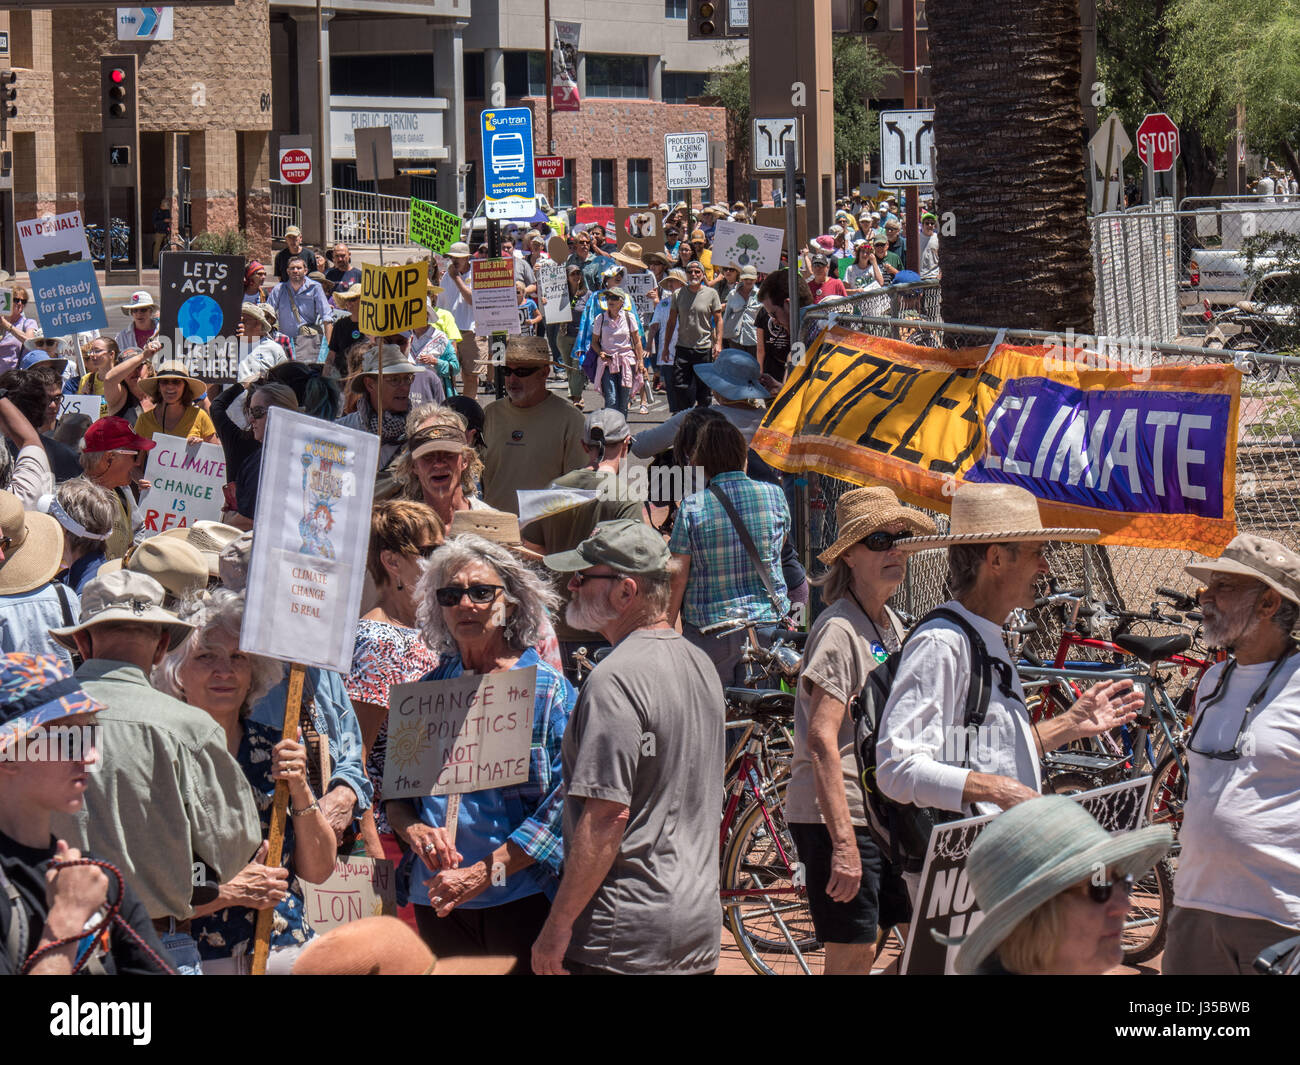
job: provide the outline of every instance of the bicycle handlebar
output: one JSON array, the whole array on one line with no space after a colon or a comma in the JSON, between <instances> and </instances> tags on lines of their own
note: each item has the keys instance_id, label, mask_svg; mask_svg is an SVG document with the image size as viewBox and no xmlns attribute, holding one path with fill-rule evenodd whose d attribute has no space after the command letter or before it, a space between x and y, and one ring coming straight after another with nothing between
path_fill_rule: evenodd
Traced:
<instances>
[{"instance_id":1,"label":"bicycle handlebar","mask_svg":"<svg viewBox=\"0 0 1300 1065\"><path fill-rule=\"evenodd\" d=\"M1158 585L1155 590L1159 596L1170 599L1175 608L1185 611L1197 609L1198 604L1196 598L1186 593L1170 588Z\"/></svg>"}]
</instances>

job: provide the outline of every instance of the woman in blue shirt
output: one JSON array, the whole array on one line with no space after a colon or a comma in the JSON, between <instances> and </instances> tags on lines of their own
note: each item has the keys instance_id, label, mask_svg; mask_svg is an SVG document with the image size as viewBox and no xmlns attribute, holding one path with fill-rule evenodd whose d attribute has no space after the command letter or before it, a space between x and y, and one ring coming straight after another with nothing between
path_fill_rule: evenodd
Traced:
<instances>
[{"instance_id":1,"label":"woman in blue shirt","mask_svg":"<svg viewBox=\"0 0 1300 1065\"><path fill-rule=\"evenodd\" d=\"M390 827L412 848L410 897L421 934L437 957L490 955L516 958L515 972L530 972L531 947L546 919L558 882L562 858L561 741L577 695L564 676L540 659L535 650L548 614L558 606L558 596L542 578L505 548L468 533L448 540L434 555L417 590L417 618L426 644L441 654L439 665L424 681L443 680L467 674L506 673L510 687L531 683L523 671L535 669L533 713L526 782L413 800L394 799L385 804ZM451 802L458 803L454 837L447 831ZM388 755L391 767L401 738L390 733ZM476 772L480 767L472 760L463 769Z\"/></svg>"}]
</instances>

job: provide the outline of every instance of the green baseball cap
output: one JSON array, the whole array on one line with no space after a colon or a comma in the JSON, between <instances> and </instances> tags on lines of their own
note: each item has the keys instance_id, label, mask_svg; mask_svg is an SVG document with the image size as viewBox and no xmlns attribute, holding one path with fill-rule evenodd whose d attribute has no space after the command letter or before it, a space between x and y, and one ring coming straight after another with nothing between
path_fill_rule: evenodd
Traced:
<instances>
[{"instance_id":1,"label":"green baseball cap","mask_svg":"<svg viewBox=\"0 0 1300 1065\"><path fill-rule=\"evenodd\" d=\"M549 569L559 572L575 572L599 565L606 565L623 573L646 574L667 571L671 556L661 534L645 523L634 519L617 519L597 524L590 537L571 550L545 556L544 563Z\"/></svg>"}]
</instances>

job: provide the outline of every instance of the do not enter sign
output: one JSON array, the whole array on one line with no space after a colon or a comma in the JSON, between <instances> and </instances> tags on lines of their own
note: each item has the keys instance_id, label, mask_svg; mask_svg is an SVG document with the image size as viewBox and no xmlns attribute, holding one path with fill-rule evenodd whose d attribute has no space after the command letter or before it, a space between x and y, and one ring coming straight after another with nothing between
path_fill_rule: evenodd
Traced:
<instances>
[{"instance_id":1,"label":"do not enter sign","mask_svg":"<svg viewBox=\"0 0 1300 1065\"><path fill-rule=\"evenodd\" d=\"M1172 170L1176 159L1180 153L1179 134L1178 128L1166 113L1147 114L1137 131L1136 142L1139 158L1155 172L1164 172Z\"/></svg>"},{"instance_id":2,"label":"do not enter sign","mask_svg":"<svg viewBox=\"0 0 1300 1065\"><path fill-rule=\"evenodd\" d=\"M310 180L312 171L311 149L293 148L281 150L279 155L281 180L286 183L293 184L301 184Z\"/></svg>"}]
</instances>

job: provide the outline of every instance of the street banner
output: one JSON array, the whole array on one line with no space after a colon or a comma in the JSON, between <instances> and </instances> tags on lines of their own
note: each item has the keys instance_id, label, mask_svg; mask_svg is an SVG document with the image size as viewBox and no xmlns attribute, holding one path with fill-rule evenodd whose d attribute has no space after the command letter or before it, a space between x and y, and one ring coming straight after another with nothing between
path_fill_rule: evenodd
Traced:
<instances>
[{"instance_id":1,"label":"street banner","mask_svg":"<svg viewBox=\"0 0 1300 1065\"><path fill-rule=\"evenodd\" d=\"M316 936L347 923L371 916L397 915L393 862L354 855L338 857L332 874L321 884L312 884L300 878L299 885L303 894L304 914Z\"/></svg>"},{"instance_id":2,"label":"street banner","mask_svg":"<svg viewBox=\"0 0 1300 1065\"><path fill-rule=\"evenodd\" d=\"M783 229L770 228L727 221L718 221L715 227L712 245L712 263L715 269L731 265L741 267L752 265L761 273L770 273L779 270L785 233Z\"/></svg>"},{"instance_id":3,"label":"street banner","mask_svg":"<svg viewBox=\"0 0 1300 1065\"><path fill-rule=\"evenodd\" d=\"M185 438L156 433L153 438L156 446L148 452L145 476L152 484L137 506L145 518L141 536L147 538L172 528L192 526L198 520L220 521L224 505L223 487L228 481L224 450L220 444L200 443L188 446Z\"/></svg>"},{"instance_id":4,"label":"street banner","mask_svg":"<svg viewBox=\"0 0 1300 1065\"><path fill-rule=\"evenodd\" d=\"M65 394L61 397L59 418L60 422L67 417L78 415L87 415L92 421L99 420L105 402L103 396L95 395Z\"/></svg>"},{"instance_id":5,"label":"street banner","mask_svg":"<svg viewBox=\"0 0 1300 1065\"><path fill-rule=\"evenodd\" d=\"M489 674L468 674L439 680L398 685L390 688L386 754L382 790L385 799L460 794L528 781L537 666Z\"/></svg>"},{"instance_id":6,"label":"street banner","mask_svg":"<svg viewBox=\"0 0 1300 1065\"><path fill-rule=\"evenodd\" d=\"M1103 544L1192 550L1217 557L1235 533L1234 498L1241 374L1231 364L1133 365L1110 354L1068 344L1027 347L1009 345L940 351L833 327L821 333L770 406L751 445L762 458L786 472L814 471L860 484L887 484L905 501L947 514L956 487L964 481L1018 484L1037 497L1044 526L1101 529Z\"/></svg>"},{"instance_id":7,"label":"street banner","mask_svg":"<svg viewBox=\"0 0 1300 1065\"><path fill-rule=\"evenodd\" d=\"M49 215L18 222L16 228L28 270L32 271L82 261L92 261L80 210L57 215Z\"/></svg>"},{"instance_id":8,"label":"street banner","mask_svg":"<svg viewBox=\"0 0 1300 1065\"><path fill-rule=\"evenodd\" d=\"M913 916L899 972L905 975L952 975L958 947L949 947L935 941L932 931L947 936L969 935L983 918L966 875L965 864L970 851L980 833L998 814L942 823L933 827L913 911ZM1084 806L1099 824L1111 833L1131 831L1141 827L1151 780L1149 776L1067 796Z\"/></svg>"},{"instance_id":9,"label":"street banner","mask_svg":"<svg viewBox=\"0 0 1300 1065\"><path fill-rule=\"evenodd\" d=\"M551 54L552 76L552 111L573 112L581 111L577 80L578 52L581 23L553 21L553 40Z\"/></svg>"},{"instance_id":10,"label":"street banner","mask_svg":"<svg viewBox=\"0 0 1300 1065\"><path fill-rule=\"evenodd\" d=\"M641 244L643 254L656 251L665 252L665 241L662 226L658 212L649 208L636 208L620 207L615 210L615 220L616 240L621 245L628 241Z\"/></svg>"},{"instance_id":11,"label":"street banner","mask_svg":"<svg viewBox=\"0 0 1300 1065\"><path fill-rule=\"evenodd\" d=\"M428 322L427 292L428 262L426 258L415 263L387 266L371 263L362 263L362 291L359 304L358 330L365 335L382 337L424 328Z\"/></svg>"},{"instance_id":12,"label":"street banner","mask_svg":"<svg viewBox=\"0 0 1300 1065\"><path fill-rule=\"evenodd\" d=\"M519 307L516 295L513 261L507 258L471 260L473 297L476 332L480 337L496 332L504 332L515 335L520 335Z\"/></svg>"},{"instance_id":13,"label":"street banner","mask_svg":"<svg viewBox=\"0 0 1300 1065\"><path fill-rule=\"evenodd\" d=\"M575 209L575 221L577 226L588 229L591 225L598 224L603 226L607 243L617 243L618 237L618 231L616 221L616 208L608 206L592 206L580 206Z\"/></svg>"},{"instance_id":14,"label":"street banner","mask_svg":"<svg viewBox=\"0 0 1300 1065\"><path fill-rule=\"evenodd\" d=\"M160 301L159 336L176 344L176 351L187 352L190 345L207 345L215 339L235 337L241 321L244 261L243 256L221 255L198 252L163 252L160 263Z\"/></svg>"},{"instance_id":15,"label":"street banner","mask_svg":"<svg viewBox=\"0 0 1300 1065\"><path fill-rule=\"evenodd\" d=\"M343 673L350 671L365 576L374 483L379 457L379 438L373 433L355 430L274 406L269 412L263 447L257 505L260 518L250 560L241 650Z\"/></svg>"},{"instance_id":16,"label":"street banner","mask_svg":"<svg viewBox=\"0 0 1300 1065\"><path fill-rule=\"evenodd\" d=\"M565 266L561 263L551 260L544 260L536 265L535 272L538 283L539 293L543 298L543 307L546 324L564 323L572 321L572 308L569 300Z\"/></svg>"},{"instance_id":17,"label":"street banner","mask_svg":"<svg viewBox=\"0 0 1300 1065\"><path fill-rule=\"evenodd\" d=\"M438 254L445 254L450 245L460 240L461 220L458 216L435 205L413 197L410 202L409 237L411 242L427 248Z\"/></svg>"},{"instance_id":18,"label":"street banner","mask_svg":"<svg viewBox=\"0 0 1300 1065\"><path fill-rule=\"evenodd\" d=\"M85 330L96 330L106 328L108 324L93 263L87 259L58 266L52 266L30 272L31 294L44 335L51 336L62 336Z\"/></svg>"}]
</instances>

